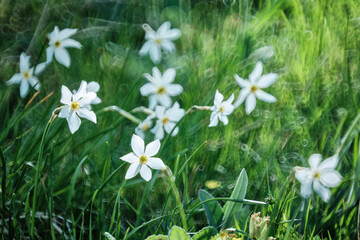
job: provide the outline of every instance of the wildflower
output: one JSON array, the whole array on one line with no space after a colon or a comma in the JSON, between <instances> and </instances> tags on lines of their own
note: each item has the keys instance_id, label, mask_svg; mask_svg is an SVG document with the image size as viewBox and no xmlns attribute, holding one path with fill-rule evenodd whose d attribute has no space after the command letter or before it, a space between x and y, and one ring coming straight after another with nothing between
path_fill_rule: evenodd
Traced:
<instances>
[{"instance_id":1,"label":"wildflower","mask_svg":"<svg viewBox=\"0 0 360 240\"><path fill-rule=\"evenodd\" d=\"M66 104L62 108L59 114L59 118L66 118L69 126L69 128L72 134L78 130L80 126L81 122L79 117L87 119L97 124L96 116L94 112L90 110L90 105L92 101L96 98L96 94L93 92L87 92L86 87L87 89L87 83L84 81L82 81L78 91L73 95L66 86L62 86L61 93L62 91L62 96L60 102Z\"/></svg>"},{"instance_id":2,"label":"wildflower","mask_svg":"<svg viewBox=\"0 0 360 240\"><path fill-rule=\"evenodd\" d=\"M312 154L308 161L311 168L295 167L295 176L301 184L301 195L307 199L311 194L313 188L316 193L318 193L322 200L326 202L330 199L331 195L329 188L330 187L334 188L340 184L342 177L339 172L335 170L338 162L338 155L335 155L326 159L321 163L322 157L320 154Z\"/></svg>"},{"instance_id":3,"label":"wildflower","mask_svg":"<svg viewBox=\"0 0 360 240\"><path fill-rule=\"evenodd\" d=\"M134 134L133 135L131 141L131 145L133 152L130 153L119 158L122 160L131 163L130 167L128 169L126 174L125 179L129 179L134 177L140 172L141 177L145 180L148 181L152 178L152 173L150 168L159 170L161 169L165 169L166 167L162 160L153 156L157 154L159 150L161 145L158 139L148 144L145 149L144 144L144 140L140 137Z\"/></svg>"},{"instance_id":4,"label":"wildflower","mask_svg":"<svg viewBox=\"0 0 360 240\"><path fill-rule=\"evenodd\" d=\"M135 133L143 139L145 139L145 132L149 130L150 129L152 125L152 120L151 122L152 116L148 116L147 118L138 125L139 126L135 128Z\"/></svg>"},{"instance_id":5,"label":"wildflower","mask_svg":"<svg viewBox=\"0 0 360 240\"><path fill-rule=\"evenodd\" d=\"M92 92L95 93L96 97L94 100L92 100L91 104L95 104L94 105L101 103L101 99L97 96L97 92L99 91L100 87L99 83L95 82L96 81L92 81L88 83L86 82L84 83L88 84L86 86L86 92L88 93ZM76 94L76 90L73 90L73 94Z\"/></svg>"},{"instance_id":6,"label":"wildflower","mask_svg":"<svg viewBox=\"0 0 360 240\"><path fill-rule=\"evenodd\" d=\"M238 98L234 104L235 108L242 104L245 99L245 104L246 112L248 115L255 109L256 103L256 98L262 101L270 103L276 102L276 98L260 89L266 88L273 84L277 80L278 76L277 74L273 73L262 75L263 67L261 62L257 62L252 72L249 76L249 80L245 80L241 78L236 74L234 74L235 79L238 84L242 89L239 94Z\"/></svg>"},{"instance_id":7,"label":"wildflower","mask_svg":"<svg viewBox=\"0 0 360 240\"><path fill-rule=\"evenodd\" d=\"M214 180L209 180L207 181L206 181L204 185L208 188L211 189L215 189L219 187L221 187L222 183L220 181Z\"/></svg>"},{"instance_id":8,"label":"wildflower","mask_svg":"<svg viewBox=\"0 0 360 240\"><path fill-rule=\"evenodd\" d=\"M16 84L20 84L20 95L23 99L28 93L29 89L29 83L35 90L39 90L41 85L38 78L34 75L40 73L41 72L37 70L41 68L42 68L43 64L37 66L42 66L40 67L36 67L36 71L34 74L34 68L30 68L30 56L27 56L23 51L20 56L20 73L18 73L14 74L12 78L6 82L7 85Z\"/></svg>"},{"instance_id":9,"label":"wildflower","mask_svg":"<svg viewBox=\"0 0 360 240\"><path fill-rule=\"evenodd\" d=\"M175 102L173 106L171 108L167 109L165 107L161 106L157 106L155 110L155 115L157 119L155 127L150 131L155 134L155 139L160 139L160 140L164 138L164 128L167 133L169 133L174 129L172 136L176 136L178 132L178 127L174 128L175 127L177 122L185 115L185 110L180 108L180 107L179 103Z\"/></svg>"},{"instance_id":10,"label":"wildflower","mask_svg":"<svg viewBox=\"0 0 360 240\"><path fill-rule=\"evenodd\" d=\"M157 67L152 68L153 75L147 74L144 75L151 83L147 83L140 88L141 95L146 96L150 95L149 100L149 108L153 110L158 103L159 103L167 108L171 106L172 103L171 96L176 96L180 94L183 90L182 86L178 84L172 84L175 77L176 73L175 69L171 68L166 70L162 76L161 73Z\"/></svg>"},{"instance_id":11,"label":"wildflower","mask_svg":"<svg viewBox=\"0 0 360 240\"><path fill-rule=\"evenodd\" d=\"M228 125L228 119L227 115L229 115L233 112L234 108L233 104L232 106L232 102L234 99L234 94L232 94L230 98L228 100L224 101L223 102L224 97L217 89L216 92L214 102L214 106L211 107L210 110L213 111L211 115L209 127L217 126L218 122L218 120L222 121L224 125Z\"/></svg>"},{"instance_id":12,"label":"wildflower","mask_svg":"<svg viewBox=\"0 0 360 240\"><path fill-rule=\"evenodd\" d=\"M254 238L261 240L266 240L268 236L269 229L270 217L266 216L264 218L260 217L261 212L257 212L259 213L252 214L250 220L249 232L251 237Z\"/></svg>"},{"instance_id":13,"label":"wildflower","mask_svg":"<svg viewBox=\"0 0 360 240\"><path fill-rule=\"evenodd\" d=\"M67 28L60 31L58 27L56 25L53 32L52 32L48 35L49 39L49 46L46 50L47 63L51 62L53 58L53 55L55 55L55 58L58 62L66 67L70 66L71 59L70 61L70 56L66 48L76 48L81 49L82 45L79 42L69 38L70 36L74 35L77 31L77 29L71 29Z\"/></svg>"},{"instance_id":14,"label":"wildflower","mask_svg":"<svg viewBox=\"0 0 360 240\"><path fill-rule=\"evenodd\" d=\"M161 49L168 52L172 52L175 51L175 47L172 41L178 39L181 35L181 31L178 29L170 29L171 24L168 20L160 26L156 32L147 24L142 25L145 31L146 31L145 38L147 40L138 53L143 56L149 53L151 60L156 64L160 62L162 57Z\"/></svg>"}]
</instances>

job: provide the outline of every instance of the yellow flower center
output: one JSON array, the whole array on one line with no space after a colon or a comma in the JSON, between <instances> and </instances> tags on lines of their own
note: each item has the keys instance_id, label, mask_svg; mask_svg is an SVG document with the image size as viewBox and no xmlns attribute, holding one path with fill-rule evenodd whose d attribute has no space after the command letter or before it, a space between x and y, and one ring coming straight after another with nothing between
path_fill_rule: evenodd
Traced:
<instances>
[{"instance_id":1,"label":"yellow flower center","mask_svg":"<svg viewBox=\"0 0 360 240\"><path fill-rule=\"evenodd\" d=\"M143 155L143 156L140 157L139 160L141 164L145 164L147 161L147 157Z\"/></svg>"},{"instance_id":2,"label":"yellow flower center","mask_svg":"<svg viewBox=\"0 0 360 240\"><path fill-rule=\"evenodd\" d=\"M314 178L318 179L319 177L320 179L320 173L319 172L315 172Z\"/></svg>"},{"instance_id":3,"label":"yellow flower center","mask_svg":"<svg viewBox=\"0 0 360 240\"><path fill-rule=\"evenodd\" d=\"M158 44L161 44L161 40L162 39L158 38L154 41Z\"/></svg>"},{"instance_id":4,"label":"yellow flower center","mask_svg":"<svg viewBox=\"0 0 360 240\"><path fill-rule=\"evenodd\" d=\"M159 87L157 90L157 93L160 95L164 94L166 91L167 90L163 87Z\"/></svg>"},{"instance_id":5,"label":"yellow flower center","mask_svg":"<svg viewBox=\"0 0 360 240\"><path fill-rule=\"evenodd\" d=\"M254 85L251 87L251 92L253 92L253 93L257 91L258 89L258 87Z\"/></svg>"},{"instance_id":6,"label":"yellow flower center","mask_svg":"<svg viewBox=\"0 0 360 240\"><path fill-rule=\"evenodd\" d=\"M60 41L56 41L54 44L55 47L59 47L61 45Z\"/></svg>"},{"instance_id":7,"label":"yellow flower center","mask_svg":"<svg viewBox=\"0 0 360 240\"><path fill-rule=\"evenodd\" d=\"M169 122L169 118L166 117L162 119L162 122L164 125L168 123Z\"/></svg>"},{"instance_id":8,"label":"yellow flower center","mask_svg":"<svg viewBox=\"0 0 360 240\"><path fill-rule=\"evenodd\" d=\"M144 131L147 131L149 127L149 124L144 124L142 127L143 132Z\"/></svg>"},{"instance_id":9,"label":"yellow flower center","mask_svg":"<svg viewBox=\"0 0 360 240\"><path fill-rule=\"evenodd\" d=\"M77 102L72 102L71 105L71 109L74 111L79 109L80 108L80 104Z\"/></svg>"},{"instance_id":10,"label":"yellow flower center","mask_svg":"<svg viewBox=\"0 0 360 240\"><path fill-rule=\"evenodd\" d=\"M218 111L220 112L218 113L223 113L225 109L223 108L225 107L221 106Z\"/></svg>"},{"instance_id":11,"label":"yellow flower center","mask_svg":"<svg viewBox=\"0 0 360 240\"><path fill-rule=\"evenodd\" d=\"M27 71L26 70L23 74L24 79L25 78L29 78L30 76L29 72Z\"/></svg>"}]
</instances>

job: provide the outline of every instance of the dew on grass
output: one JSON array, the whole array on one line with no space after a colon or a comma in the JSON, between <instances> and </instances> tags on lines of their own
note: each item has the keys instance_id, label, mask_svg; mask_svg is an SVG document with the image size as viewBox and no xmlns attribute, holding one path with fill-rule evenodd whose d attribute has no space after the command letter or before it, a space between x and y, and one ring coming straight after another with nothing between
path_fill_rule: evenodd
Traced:
<instances>
[{"instance_id":1,"label":"dew on grass","mask_svg":"<svg viewBox=\"0 0 360 240\"><path fill-rule=\"evenodd\" d=\"M302 134L303 132L303 128L301 126L297 126L296 129L296 133L298 134Z\"/></svg>"},{"instance_id":2,"label":"dew on grass","mask_svg":"<svg viewBox=\"0 0 360 240\"><path fill-rule=\"evenodd\" d=\"M241 150L244 151L248 151L249 148L248 147L246 144L241 144Z\"/></svg>"},{"instance_id":3,"label":"dew on grass","mask_svg":"<svg viewBox=\"0 0 360 240\"><path fill-rule=\"evenodd\" d=\"M269 178L271 182L272 181L273 182L277 180L277 178L275 174L271 174Z\"/></svg>"},{"instance_id":4,"label":"dew on grass","mask_svg":"<svg viewBox=\"0 0 360 240\"><path fill-rule=\"evenodd\" d=\"M298 119L298 120L300 124L304 124L306 121L306 117L304 116L300 116Z\"/></svg>"},{"instance_id":5,"label":"dew on grass","mask_svg":"<svg viewBox=\"0 0 360 240\"><path fill-rule=\"evenodd\" d=\"M287 160L288 159L284 156L282 156L279 158L279 162L282 164L284 164Z\"/></svg>"},{"instance_id":6,"label":"dew on grass","mask_svg":"<svg viewBox=\"0 0 360 240\"><path fill-rule=\"evenodd\" d=\"M261 111L257 109L255 109L252 113L253 116L256 117L261 116Z\"/></svg>"},{"instance_id":7,"label":"dew on grass","mask_svg":"<svg viewBox=\"0 0 360 240\"><path fill-rule=\"evenodd\" d=\"M227 172L226 168L219 164L220 165L216 165L215 168L216 171L224 174Z\"/></svg>"},{"instance_id":8,"label":"dew on grass","mask_svg":"<svg viewBox=\"0 0 360 240\"><path fill-rule=\"evenodd\" d=\"M307 40L312 40L313 36L313 35L312 31L308 30L307 29L304 33L304 34L307 38Z\"/></svg>"},{"instance_id":9,"label":"dew on grass","mask_svg":"<svg viewBox=\"0 0 360 240\"><path fill-rule=\"evenodd\" d=\"M239 130L235 130L232 132L232 136L235 138L238 138L240 136L241 132Z\"/></svg>"},{"instance_id":10,"label":"dew on grass","mask_svg":"<svg viewBox=\"0 0 360 240\"><path fill-rule=\"evenodd\" d=\"M197 168L198 171L204 171L205 168L204 165L200 164Z\"/></svg>"},{"instance_id":11,"label":"dew on grass","mask_svg":"<svg viewBox=\"0 0 360 240\"><path fill-rule=\"evenodd\" d=\"M306 139L302 139L301 144L302 146L306 147L308 144L308 140Z\"/></svg>"},{"instance_id":12,"label":"dew on grass","mask_svg":"<svg viewBox=\"0 0 360 240\"><path fill-rule=\"evenodd\" d=\"M236 186L233 184L229 184L228 186L228 190L229 188L230 190L234 188Z\"/></svg>"},{"instance_id":13,"label":"dew on grass","mask_svg":"<svg viewBox=\"0 0 360 240\"><path fill-rule=\"evenodd\" d=\"M265 110L263 113L264 118L266 118L267 119L271 117L271 112L269 110Z\"/></svg>"}]
</instances>

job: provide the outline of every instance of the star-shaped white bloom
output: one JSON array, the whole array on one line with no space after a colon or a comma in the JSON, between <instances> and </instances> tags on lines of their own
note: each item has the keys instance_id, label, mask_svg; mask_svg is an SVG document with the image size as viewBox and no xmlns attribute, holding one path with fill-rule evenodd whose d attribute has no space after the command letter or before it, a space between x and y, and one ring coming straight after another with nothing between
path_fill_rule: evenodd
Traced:
<instances>
[{"instance_id":1,"label":"star-shaped white bloom","mask_svg":"<svg viewBox=\"0 0 360 240\"><path fill-rule=\"evenodd\" d=\"M266 88L273 84L277 80L278 76L277 74L273 73L262 75L263 67L261 62L257 62L252 72L249 76L249 80L245 80L241 78L236 74L234 74L235 79L238 84L242 89L239 94L238 98L234 104L235 108L241 105L246 98L245 104L246 112L248 115L255 109L256 103L256 98L262 101L270 103L276 102L276 98L260 89Z\"/></svg>"},{"instance_id":2,"label":"star-shaped white bloom","mask_svg":"<svg viewBox=\"0 0 360 240\"><path fill-rule=\"evenodd\" d=\"M162 76L161 73L157 67L152 68L153 75L145 74L145 77L151 82L144 85L140 88L141 95L146 96L150 95L149 100L149 108L153 110L158 103L159 103L167 108L171 106L172 102L171 97L179 95L183 90L182 86L178 84L171 84L174 80L176 73L175 69L171 68L166 70Z\"/></svg>"},{"instance_id":3,"label":"star-shaped white bloom","mask_svg":"<svg viewBox=\"0 0 360 240\"><path fill-rule=\"evenodd\" d=\"M147 24L142 25L145 31L146 31L145 38L147 40L138 53L143 56L149 53L150 57L153 62L157 64L161 61L162 55L161 49L168 52L172 52L175 51L175 45L171 41L178 39L181 35L181 31L178 29L170 29L171 25L170 21L166 21L160 26L156 32Z\"/></svg>"},{"instance_id":4,"label":"star-shaped white bloom","mask_svg":"<svg viewBox=\"0 0 360 240\"><path fill-rule=\"evenodd\" d=\"M150 168L159 170L167 168L163 162L160 158L152 157L157 154L159 150L161 145L158 139L148 144L145 149L143 139L137 135L133 134L131 141L131 145L133 152L130 153L119 158L122 160L131 163L130 167L128 169L126 174L125 179L129 179L134 177L140 172L141 177L148 182L152 177L152 173Z\"/></svg>"},{"instance_id":5,"label":"star-shaped white bloom","mask_svg":"<svg viewBox=\"0 0 360 240\"><path fill-rule=\"evenodd\" d=\"M82 81L78 91L74 95L66 86L62 86L61 93L62 91L62 96L60 102L66 104L62 108L59 114L59 118L66 118L69 126L69 128L72 134L78 130L80 126L81 122L80 117L85 118L95 123L97 122L95 112L91 111L90 105L92 101L96 98L96 94L93 92L87 92L87 83L84 81Z\"/></svg>"},{"instance_id":6,"label":"star-shaped white bloom","mask_svg":"<svg viewBox=\"0 0 360 240\"><path fill-rule=\"evenodd\" d=\"M300 181L301 185L301 195L307 199L311 194L313 188L316 193L318 193L322 200L326 202L331 198L331 191L327 188L331 187L334 188L340 184L342 177L339 172L335 170L338 162L338 154L326 159L321 163L322 157L320 154L312 154L308 160L310 168L295 167L295 177Z\"/></svg>"},{"instance_id":7,"label":"star-shaped white bloom","mask_svg":"<svg viewBox=\"0 0 360 240\"><path fill-rule=\"evenodd\" d=\"M71 29L67 28L60 31L58 27L56 25L53 32L52 32L48 35L49 39L49 46L46 50L47 63L51 62L53 58L53 55L55 55L55 58L58 62L66 67L69 67L71 62L69 52L65 49L68 48L76 48L80 49L82 46L79 42L69 38L70 36L74 35L77 31L77 29Z\"/></svg>"},{"instance_id":8,"label":"star-shaped white bloom","mask_svg":"<svg viewBox=\"0 0 360 240\"><path fill-rule=\"evenodd\" d=\"M150 129L152 125L152 121L151 121L153 117L152 116L148 116L147 118L138 125L139 126L135 128L135 133L143 139L145 139L145 132L149 130Z\"/></svg>"},{"instance_id":9,"label":"star-shaped white bloom","mask_svg":"<svg viewBox=\"0 0 360 240\"><path fill-rule=\"evenodd\" d=\"M29 90L29 85L30 85L35 88L34 89L38 91L39 90L41 85L38 78L35 75L39 74L45 68L45 64L43 63L39 64L36 68L34 73L34 68L30 68L30 56L27 56L23 51L20 56L20 73L18 73L14 74L12 78L6 82L7 85L16 84L20 84L20 96L23 98L28 94Z\"/></svg>"},{"instance_id":10,"label":"star-shaped white bloom","mask_svg":"<svg viewBox=\"0 0 360 240\"><path fill-rule=\"evenodd\" d=\"M232 94L230 98L228 100L224 101L223 102L224 97L217 89L216 92L214 100L214 106L211 107L210 110L213 111L211 115L209 127L213 127L218 125L218 120L222 121L224 125L228 125L228 119L227 115L229 115L233 112L234 108L233 104L232 103L234 99L234 94Z\"/></svg>"},{"instance_id":11,"label":"star-shaped white bloom","mask_svg":"<svg viewBox=\"0 0 360 240\"><path fill-rule=\"evenodd\" d=\"M173 129L178 121L185 115L185 110L181 108L180 107L179 103L175 102L173 106L171 108L167 109L165 107L161 106L156 106L155 112L155 116L157 119L155 127L150 131L155 134L155 139L160 139L160 140L164 138L164 128L167 133L170 133ZM176 127L173 132L171 136L176 136L178 132L178 127Z\"/></svg>"},{"instance_id":12,"label":"star-shaped white bloom","mask_svg":"<svg viewBox=\"0 0 360 240\"><path fill-rule=\"evenodd\" d=\"M97 96L97 92L100 90L100 86L99 83L95 82L96 81L92 81L88 83L87 82L86 92L88 93L93 92L94 94L95 92L96 98L90 103L95 105L101 103L101 99ZM76 94L77 91L75 90L73 90L73 94Z\"/></svg>"}]
</instances>

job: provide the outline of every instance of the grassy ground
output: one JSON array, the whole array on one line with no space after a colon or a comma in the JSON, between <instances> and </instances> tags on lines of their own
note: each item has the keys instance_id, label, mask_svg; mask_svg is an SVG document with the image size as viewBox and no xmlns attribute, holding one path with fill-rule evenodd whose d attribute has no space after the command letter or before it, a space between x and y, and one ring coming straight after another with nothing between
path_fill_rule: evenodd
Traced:
<instances>
[{"instance_id":1,"label":"grassy ground","mask_svg":"<svg viewBox=\"0 0 360 240\"><path fill-rule=\"evenodd\" d=\"M359 67L360 25L360 1L352 0L327 1L323 0L269 0L224 2L220 1L96 1L92 0L72 1L19 1L0 0L0 117L0 139L2 167L1 235L4 240L12 236L17 239L29 237L32 233L34 238L104 239L104 232L109 232L118 239L144 239L151 234L166 234L173 225L188 227L188 232L195 232L209 224L202 205L195 207L199 203L198 190L204 189L216 197L230 197L241 170L245 168L248 178L246 199L266 201L266 205L243 205L240 216L236 217L238 229L248 233L249 214L261 211L263 215L271 216L271 235L279 239L356 239L359 235L359 140L358 135L360 75ZM229 125L208 128L210 112L200 111L186 115L179 125L179 135L161 142L163 146L159 155L178 177L174 189L163 172L157 172L148 184L139 177L124 182L127 166L118 158L131 151L129 143L136 125L115 112L103 112L104 106L115 105L128 111L142 105L147 107L148 99L140 95L139 89L146 81L142 75L151 72L153 65L149 57L139 57L138 52L144 42L143 23L147 23L155 29L167 20L182 31L182 37L176 41L177 53L167 55L159 67L162 71L173 66L177 71L175 82L183 85L184 91L177 99L185 110L194 105L212 105L216 88L228 98L234 91L236 98L240 89L233 78L234 72L246 79L258 59L264 61L264 73L277 72L281 77L267 90L279 100L272 104L258 102L255 111L248 117L242 104L230 117ZM45 61L46 34L52 31L56 24L61 28L79 28L79 33L73 37L84 45L82 50L70 49L72 63L69 70L56 62L51 64L39 78L42 83L41 91L30 104L26 105L35 92L33 88L25 99L20 99L18 86L6 86L5 82L18 72L18 57L23 51L32 56L32 63ZM64 119L55 119L42 145L41 141L45 127L54 109L60 106L61 84L75 90L83 80L100 82L101 89L98 95L102 100L101 104L94 107L99 124L83 121L79 131L72 136ZM300 185L291 174L294 166L307 166L307 159L313 153L320 153L326 158L340 150L340 160L337 170L344 176L341 185L333 190L331 200L326 204L315 194L306 202L300 195ZM271 46L275 53L271 58L251 53L264 46ZM222 185L214 189L207 188L204 183L209 180L218 180ZM31 210L36 198L36 213L33 225ZM37 195L33 195L37 172L39 176ZM181 208L186 212L186 225L181 217ZM143 120L147 115L135 114ZM217 227L232 227L235 223ZM53 92L45 101L41 100ZM149 134L147 142L153 139Z\"/></svg>"}]
</instances>

